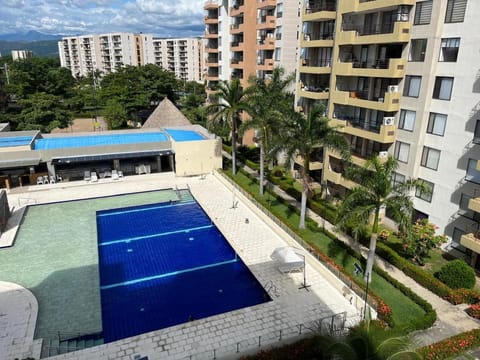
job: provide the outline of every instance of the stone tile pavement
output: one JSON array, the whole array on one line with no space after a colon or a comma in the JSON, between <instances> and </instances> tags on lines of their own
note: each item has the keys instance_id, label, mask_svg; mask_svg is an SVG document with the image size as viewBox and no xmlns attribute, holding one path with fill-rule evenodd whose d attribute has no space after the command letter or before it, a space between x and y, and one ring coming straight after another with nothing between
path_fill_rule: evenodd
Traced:
<instances>
[{"instance_id":1,"label":"stone tile pavement","mask_svg":"<svg viewBox=\"0 0 480 360\"><path fill-rule=\"evenodd\" d=\"M43 203L176 187L182 188L189 186L192 193L261 283L269 286L272 301L259 305L199 320L84 350L57 356L51 359L87 360L132 359L137 355L148 356L150 360L161 359L209 359L226 355L235 355L237 350L258 349L258 341L264 344L307 331L298 324L311 324L312 320L326 318L338 313L346 312L348 326L359 321L359 310L363 307L358 298L351 302L341 292L343 284L335 280L331 273L306 253L306 278L311 291L298 289L303 281L303 273L281 274L269 256L275 248L294 244L293 240L281 231L265 224L266 219L249 203L215 176L184 178L177 178L172 174L151 174L123 178L120 182L102 178L98 183L74 182L35 186L9 191L8 198L11 206L20 206L24 203ZM26 302L15 301L13 308L4 293L8 291L8 285L0 284L0 308L6 319L0 328L0 337L5 345L0 348L0 358L12 358L19 340L4 329L28 323L28 330L24 330L23 344L16 356L21 357L38 354L39 342L32 342L35 311L27 307ZM18 299L27 295L14 291ZM239 206L231 207L237 200Z\"/></svg>"}]
</instances>

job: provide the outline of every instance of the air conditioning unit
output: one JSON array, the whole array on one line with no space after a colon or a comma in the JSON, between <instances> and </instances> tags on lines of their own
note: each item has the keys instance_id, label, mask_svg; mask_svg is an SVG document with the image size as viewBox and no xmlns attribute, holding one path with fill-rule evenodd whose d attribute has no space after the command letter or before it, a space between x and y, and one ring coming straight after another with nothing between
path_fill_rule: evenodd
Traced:
<instances>
[{"instance_id":1,"label":"air conditioning unit","mask_svg":"<svg viewBox=\"0 0 480 360\"><path fill-rule=\"evenodd\" d=\"M383 125L390 126L388 125L393 125L394 123L394 119L395 121L394 117L384 117L383 120Z\"/></svg>"},{"instance_id":2,"label":"air conditioning unit","mask_svg":"<svg viewBox=\"0 0 480 360\"><path fill-rule=\"evenodd\" d=\"M399 86L397 85L389 85L388 88L387 92L390 93L399 92Z\"/></svg>"},{"instance_id":3,"label":"air conditioning unit","mask_svg":"<svg viewBox=\"0 0 480 360\"><path fill-rule=\"evenodd\" d=\"M388 157L388 151L380 151L378 156L381 158L385 158Z\"/></svg>"}]
</instances>

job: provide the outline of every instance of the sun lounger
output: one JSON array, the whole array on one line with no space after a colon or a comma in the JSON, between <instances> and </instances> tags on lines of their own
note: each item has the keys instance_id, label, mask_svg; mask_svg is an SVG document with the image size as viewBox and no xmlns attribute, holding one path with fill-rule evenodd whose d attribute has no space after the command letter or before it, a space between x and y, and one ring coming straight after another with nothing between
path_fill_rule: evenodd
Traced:
<instances>
[{"instance_id":1,"label":"sun lounger","mask_svg":"<svg viewBox=\"0 0 480 360\"><path fill-rule=\"evenodd\" d=\"M119 180L119 175L117 171L118 170L112 170L111 174L111 178L114 180Z\"/></svg>"},{"instance_id":2,"label":"sun lounger","mask_svg":"<svg viewBox=\"0 0 480 360\"><path fill-rule=\"evenodd\" d=\"M86 181L90 181L91 179L91 172L89 171L85 171L84 174L84 180Z\"/></svg>"},{"instance_id":3,"label":"sun lounger","mask_svg":"<svg viewBox=\"0 0 480 360\"><path fill-rule=\"evenodd\" d=\"M97 173L95 172L91 172L91 182L98 182L98 180Z\"/></svg>"}]
</instances>

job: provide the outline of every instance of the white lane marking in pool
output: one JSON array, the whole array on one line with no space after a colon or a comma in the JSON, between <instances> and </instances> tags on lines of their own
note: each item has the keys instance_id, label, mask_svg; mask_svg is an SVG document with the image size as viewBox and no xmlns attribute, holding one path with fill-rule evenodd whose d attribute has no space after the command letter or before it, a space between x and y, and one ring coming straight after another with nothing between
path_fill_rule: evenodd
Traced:
<instances>
[{"instance_id":1,"label":"white lane marking in pool","mask_svg":"<svg viewBox=\"0 0 480 360\"><path fill-rule=\"evenodd\" d=\"M128 251L126 252L132 252L134 251L130 248L126 250Z\"/></svg>"},{"instance_id":2,"label":"white lane marking in pool","mask_svg":"<svg viewBox=\"0 0 480 360\"><path fill-rule=\"evenodd\" d=\"M99 246L104 246L121 243L128 243L132 241L134 241L146 239L156 237L165 236L173 234L183 233L187 233L191 231L200 230L206 229L214 227L214 225L204 225L206 226L201 226L188 229L184 229L173 231L157 234L148 235L135 237L131 238L123 239L116 240L102 243L99 244Z\"/></svg>"},{"instance_id":3,"label":"white lane marking in pool","mask_svg":"<svg viewBox=\"0 0 480 360\"><path fill-rule=\"evenodd\" d=\"M196 202L192 200L187 200L189 201L184 201L177 203L173 203L166 205L160 206L162 205L156 206L148 207L140 209L133 209L121 211L109 212L110 213L97 214L97 217L101 217L115 215L130 213L137 212L141 212L150 210L155 209L172 207L188 205Z\"/></svg>"},{"instance_id":4,"label":"white lane marking in pool","mask_svg":"<svg viewBox=\"0 0 480 360\"><path fill-rule=\"evenodd\" d=\"M192 241L194 240L194 237L188 237L190 238L187 240Z\"/></svg>"},{"instance_id":5,"label":"white lane marking in pool","mask_svg":"<svg viewBox=\"0 0 480 360\"><path fill-rule=\"evenodd\" d=\"M223 265L233 263L238 261L237 259L234 259L225 261L211 264L204 265L192 268L181 270L171 272L152 276L136 279L124 282L101 286L100 289L105 290L117 287L130 285L146 281L154 280L174 275L182 274L183 273L195 271Z\"/></svg>"}]
</instances>

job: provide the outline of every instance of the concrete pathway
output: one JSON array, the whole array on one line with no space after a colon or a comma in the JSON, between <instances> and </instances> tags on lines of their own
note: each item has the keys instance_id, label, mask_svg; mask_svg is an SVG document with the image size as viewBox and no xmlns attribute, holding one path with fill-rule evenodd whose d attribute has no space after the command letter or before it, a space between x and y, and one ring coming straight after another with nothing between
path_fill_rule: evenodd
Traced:
<instances>
[{"instance_id":1,"label":"concrete pathway","mask_svg":"<svg viewBox=\"0 0 480 360\"><path fill-rule=\"evenodd\" d=\"M422 298L429 302L436 311L437 315L437 320L431 328L421 331L417 331L412 334L415 342L420 346L428 345L460 333L474 329L480 328L480 321L472 318L466 314L464 310L469 306L465 304L454 305L442 299L435 294L420 285L400 270L380 257L376 256L376 265L387 272L395 279L399 281L411 289ZM307 215L315 221L319 226L323 226L329 231L333 233L342 241L360 253L366 258L368 253L368 248L361 245L350 237L336 231L334 225L309 209L307 209ZM300 203L276 186L272 186L274 192L295 206L300 207ZM243 167L246 171L257 177L257 172L247 167Z\"/></svg>"}]
</instances>

